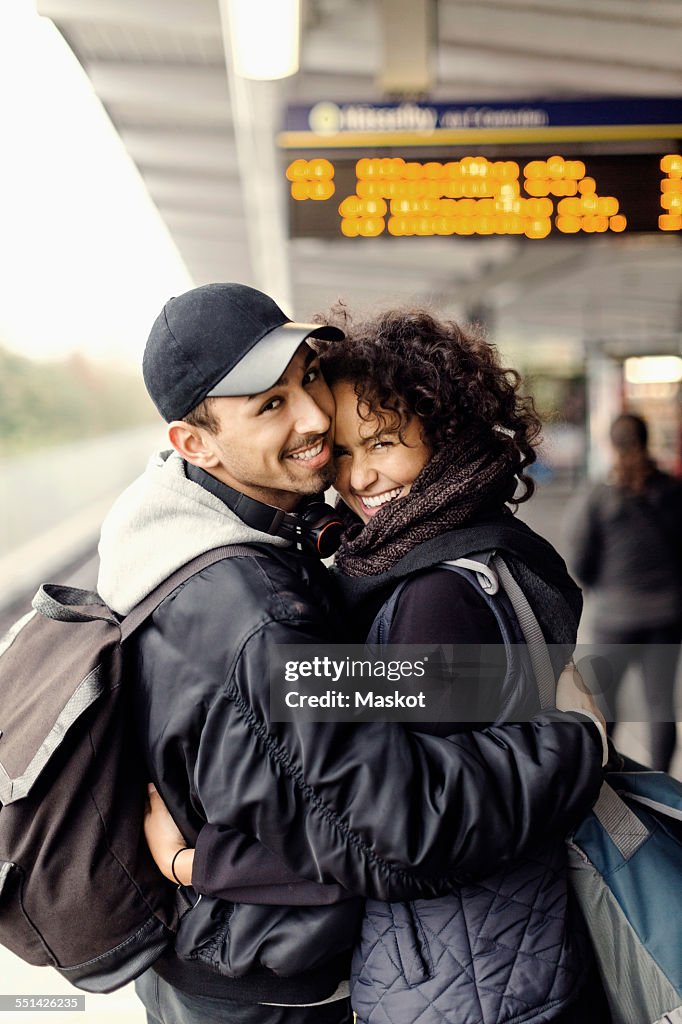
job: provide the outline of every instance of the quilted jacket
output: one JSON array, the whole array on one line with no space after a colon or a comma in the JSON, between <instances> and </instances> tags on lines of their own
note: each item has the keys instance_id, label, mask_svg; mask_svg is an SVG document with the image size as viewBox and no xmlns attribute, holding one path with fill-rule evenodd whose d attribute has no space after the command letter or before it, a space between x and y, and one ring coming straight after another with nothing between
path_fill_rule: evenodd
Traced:
<instances>
[{"instance_id":1,"label":"quilted jacket","mask_svg":"<svg viewBox=\"0 0 682 1024\"><path fill-rule=\"evenodd\" d=\"M434 899L391 903L367 900L360 941L354 953L350 997L360 1024L537 1024L554 1019L584 1021L580 1016L563 1017L591 969L593 958L584 926L568 888L564 843L558 840L539 842L533 851L477 883L456 887L451 894ZM523 636L507 597L501 592L493 596L483 592L473 571L449 567L467 579L493 610L507 650L507 674L499 693L509 718L533 712L538 692L529 664L513 645L523 643ZM369 642L405 642L394 617L402 594L414 575L401 581L378 612L368 638ZM537 596L539 580L530 590ZM572 618L567 607L564 623ZM529 582L527 565L524 583Z\"/></svg>"},{"instance_id":2,"label":"quilted jacket","mask_svg":"<svg viewBox=\"0 0 682 1024\"><path fill-rule=\"evenodd\" d=\"M398 903L368 900L352 968L351 999L359 1024L513 1024L552 1021L565 1012L588 973L591 957L581 920L567 892L563 846L553 844L477 884L460 887L447 897Z\"/></svg>"}]
</instances>

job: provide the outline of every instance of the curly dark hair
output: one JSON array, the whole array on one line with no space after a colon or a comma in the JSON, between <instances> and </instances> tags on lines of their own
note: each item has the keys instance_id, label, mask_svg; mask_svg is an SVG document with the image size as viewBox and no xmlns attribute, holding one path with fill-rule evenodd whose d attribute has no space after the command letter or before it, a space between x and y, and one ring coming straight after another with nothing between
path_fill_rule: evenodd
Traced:
<instances>
[{"instance_id":1,"label":"curly dark hair","mask_svg":"<svg viewBox=\"0 0 682 1024\"><path fill-rule=\"evenodd\" d=\"M425 437L434 450L454 442L463 428L479 427L484 440L499 449L513 445L514 474L525 490L514 498L515 505L530 499L534 490L534 480L524 472L536 459L536 448L540 441L541 422L535 410L532 397L520 394L521 378L517 371L500 366L498 350L475 324L465 328L453 321L436 319L429 311L419 308L394 309L355 321L344 303L338 301L326 315L316 317L317 322L338 326L347 334L344 341L316 341L322 360L323 373L330 385L340 381L352 383L359 399L367 404L367 417L376 416L385 423L389 416L399 430L413 414L420 417Z\"/></svg>"}]
</instances>

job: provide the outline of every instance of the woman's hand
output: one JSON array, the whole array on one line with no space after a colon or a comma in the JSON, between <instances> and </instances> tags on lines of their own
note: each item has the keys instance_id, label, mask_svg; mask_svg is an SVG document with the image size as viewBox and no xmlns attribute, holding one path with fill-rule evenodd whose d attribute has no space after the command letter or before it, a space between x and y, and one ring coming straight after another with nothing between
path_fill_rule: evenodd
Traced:
<instances>
[{"instance_id":1,"label":"woman's hand","mask_svg":"<svg viewBox=\"0 0 682 1024\"><path fill-rule=\"evenodd\" d=\"M573 661L570 661L563 670L558 680L556 694L556 705L559 710L566 711L582 711L590 715L594 715L605 729L605 720L594 699Z\"/></svg>"},{"instance_id":2,"label":"woman's hand","mask_svg":"<svg viewBox=\"0 0 682 1024\"><path fill-rule=\"evenodd\" d=\"M187 844L154 786L151 782L148 786L148 799L144 822L144 833L154 861L165 877L174 882L184 885L191 885L194 850L187 848Z\"/></svg>"},{"instance_id":3,"label":"woman's hand","mask_svg":"<svg viewBox=\"0 0 682 1024\"><path fill-rule=\"evenodd\" d=\"M557 683L556 698L557 709L563 711L575 711L585 714L593 720L600 733L602 744L602 767L608 763L609 751L605 719L574 663L570 661L562 672Z\"/></svg>"}]
</instances>

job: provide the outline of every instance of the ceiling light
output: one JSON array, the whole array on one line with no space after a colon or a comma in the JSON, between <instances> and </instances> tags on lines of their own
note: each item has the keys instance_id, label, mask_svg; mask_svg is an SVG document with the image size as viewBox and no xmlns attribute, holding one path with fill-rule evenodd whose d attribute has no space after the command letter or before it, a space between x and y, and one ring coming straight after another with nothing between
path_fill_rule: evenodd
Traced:
<instances>
[{"instance_id":1,"label":"ceiling light","mask_svg":"<svg viewBox=\"0 0 682 1024\"><path fill-rule=\"evenodd\" d=\"M632 357L625 360L625 377L627 382L633 384L676 383L682 380L682 358L675 356L649 356L645 357Z\"/></svg>"},{"instance_id":2,"label":"ceiling light","mask_svg":"<svg viewBox=\"0 0 682 1024\"><path fill-rule=\"evenodd\" d=\"M262 80L272 80L286 77L297 73L299 62L300 0L222 0L223 8L227 13L234 71L243 78Z\"/></svg>"}]
</instances>

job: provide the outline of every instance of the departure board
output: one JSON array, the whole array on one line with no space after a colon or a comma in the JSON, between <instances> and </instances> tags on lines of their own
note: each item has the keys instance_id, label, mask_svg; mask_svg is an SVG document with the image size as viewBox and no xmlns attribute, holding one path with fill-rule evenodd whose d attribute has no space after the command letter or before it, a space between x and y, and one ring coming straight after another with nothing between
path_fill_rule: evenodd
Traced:
<instances>
[{"instance_id":1,"label":"departure board","mask_svg":"<svg viewBox=\"0 0 682 1024\"><path fill-rule=\"evenodd\" d=\"M307 112L309 131L289 128L279 137L285 158L283 168L289 195L289 224L291 237L393 237L517 235L536 240L561 236L584 237L640 232L677 234L682 228L682 100L636 101L571 104L421 107L412 103L376 108L348 105L344 121L339 105L319 104Z\"/></svg>"}]
</instances>

